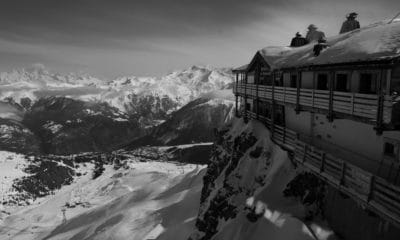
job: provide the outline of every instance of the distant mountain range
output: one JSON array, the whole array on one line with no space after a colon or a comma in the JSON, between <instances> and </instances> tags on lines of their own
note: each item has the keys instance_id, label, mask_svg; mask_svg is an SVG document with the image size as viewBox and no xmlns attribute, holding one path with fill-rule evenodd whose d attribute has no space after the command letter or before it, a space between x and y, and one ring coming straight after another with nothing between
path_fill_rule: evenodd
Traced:
<instances>
[{"instance_id":1,"label":"distant mountain range","mask_svg":"<svg viewBox=\"0 0 400 240\"><path fill-rule=\"evenodd\" d=\"M212 127L216 127L225 122L232 108L232 96L231 92L233 77L230 69L222 69L194 66L188 69L171 73L163 77L121 77L111 81L104 81L85 74L72 74L64 75L53 73L42 66L38 65L31 68L15 70L7 73L0 73L0 150L16 151L26 153L42 153L67 154L88 151L109 151L133 142L150 145L159 144L180 144L210 140L212 136Z\"/></svg>"}]
</instances>

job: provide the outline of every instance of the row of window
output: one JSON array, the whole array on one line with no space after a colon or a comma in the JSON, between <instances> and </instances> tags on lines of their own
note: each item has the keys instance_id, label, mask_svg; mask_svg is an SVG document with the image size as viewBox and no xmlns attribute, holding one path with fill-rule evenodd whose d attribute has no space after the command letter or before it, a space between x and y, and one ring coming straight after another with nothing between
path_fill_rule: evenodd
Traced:
<instances>
[{"instance_id":1,"label":"row of window","mask_svg":"<svg viewBox=\"0 0 400 240\"><path fill-rule=\"evenodd\" d=\"M379 71L366 71L364 72L356 72L357 76L352 76L350 72L336 72L334 76L332 89L335 91L346 92L355 92L367 94L376 94L378 90ZM297 88L297 84L301 88L309 89L326 90L330 90L330 74L327 72L302 72L302 77L300 80L297 73L285 73L279 78L275 80L275 86L282 86L286 87ZM271 74L263 74L256 80L254 72L248 72L246 82L251 84L272 85L272 78Z\"/></svg>"},{"instance_id":2,"label":"row of window","mask_svg":"<svg viewBox=\"0 0 400 240\"><path fill-rule=\"evenodd\" d=\"M246 102L245 106L247 111L251 111L260 115L261 116L266 117L270 119L272 118L272 104L268 102L260 100L258 100L258 105L256 99L252 99L254 100L246 100L252 102ZM285 120L284 115L285 117L284 106L282 105L275 105L274 114L274 123L278 125L282 125L282 127L285 123Z\"/></svg>"}]
</instances>

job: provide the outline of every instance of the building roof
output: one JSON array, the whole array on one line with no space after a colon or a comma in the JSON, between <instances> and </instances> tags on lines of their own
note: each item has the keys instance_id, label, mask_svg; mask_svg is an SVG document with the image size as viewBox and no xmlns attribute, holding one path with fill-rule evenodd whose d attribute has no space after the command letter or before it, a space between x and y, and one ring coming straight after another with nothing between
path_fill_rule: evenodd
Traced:
<instances>
[{"instance_id":1,"label":"building roof","mask_svg":"<svg viewBox=\"0 0 400 240\"><path fill-rule=\"evenodd\" d=\"M396 59L400 57L400 19L397 19L390 24L383 22L373 24L350 32L327 38L327 43L328 47L322 50L319 56L314 56L313 48L316 42L312 42L304 46L295 48L287 47L267 47L258 51L258 52L273 69L303 67L318 65L340 64L375 61Z\"/></svg>"},{"instance_id":2,"label":"building roof","mask_svg":"<svg viewBox=\"0 0 400 240\"><path fill-rule=\"evenodd\" d=\"M234 70L231 71L236 72L240 72L248 70L247 69L249 64L247 64L242 66L232 69Z\"/></svg>"}]
</instances>

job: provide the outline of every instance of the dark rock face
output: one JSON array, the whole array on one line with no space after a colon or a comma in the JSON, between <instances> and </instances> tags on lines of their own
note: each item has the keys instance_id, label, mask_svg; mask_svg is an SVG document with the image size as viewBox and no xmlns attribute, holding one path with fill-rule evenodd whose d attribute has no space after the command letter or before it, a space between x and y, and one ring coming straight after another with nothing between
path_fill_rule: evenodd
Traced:
<instances>
[{"instance_id":1,"label":"dark rock face","mask_svg":"<svg viewBox=\"0 0 400 240\"><path fill-rule=\"evenodd\" d=\"M173 111L179 107L178 103L167 97L163 97L155 95L151 95L141 96L134 94L130 94L128 97L130 101L124 104L124 106L129 117L133 119L137 119L143 127L155 125L156 121L163 120L167 119L169 112Z\"/></svg>"},{"instance_id":2,"label":"dark rock face","mask_svg":"<svg viewBox=\"0 0 400 240\"><path fill-rule=\"evenodd\" d=\"M142 132L136 121L130 119L116 109L105 103L92 103L61 97L40 98L32 107L30 111L26 113L23 122L41 141L41 149L42 153L50 154L67 154L92 151L110 151L123 145L131 139L140 136Z\"/></svg>"},{"instance_id":3,"label":"dark rock face","mask_svg":"<svg viewBox=\"0 0 400 240\"><path fill-rule=\"evenodd\" d=\"M212 153L211 162L203 179L203 186L200 203L203 204L209 199L211 193L215 187L215 181L222 173L226 168L224 181L222 187L210 201L207 209L203 215L197 219L196 226L198 230L204 233L203 240L210 239L217 233L217 229L220 219L228 220L235 217L238 211L236 206L230 203L231 198L243 191L239 186L233 185L228 181L229 177L235 177L240 178L239 175L232 176L233 171L238 165L239 159L242 158L244 153L257 142L256 138L250 134L242 134L233 139L227 132L226 128L217 133L217 140Z\"/></svg>"},{"instance_id":4,"label":"dark rock face","mask_svg":"<svg viewBox=\"0 0 400 240\"><path fill-rule=\"evenodd\" d=\"M129 149L133 149L140 146L150 145L154 146L161 145L175 145L214 141L214 133L215 129L221 127L229 121L229 116L232 110L233 104L216 104L214 105L208 104L211 99L201 98L191 102L172 114L170 118L160 125L154 128L151 133L130 143L127 147Z\"/></svg>"},{"instance_id":5,"label":"dark rock face","mask_svg":"<svg viewBox=\"0 0 400 240\"><path fill-rule=\"evenodd\" d=\"M305 173L298 174L287 186L283 193L285 197L294 197L300 201L303 205L307 206L308 210L306 220L311 220L315 216L319 215L323 216L323 210L326 184L312 173L304 172Z\"/></svg>"},{"instance_id":6,"label":"dark rock face","mask_svg":"<svg viewBox=\"0 0 400 240\"><path fill-rule=\"evenodd\" d=\"M17 121L13 120L5 119L0 118L0 150L2 150L14 152L18 152L28 154L38 154L40 151L40 140L36 137L32 131L31 131L22 124Z\"/></svg>"}]
</instances>

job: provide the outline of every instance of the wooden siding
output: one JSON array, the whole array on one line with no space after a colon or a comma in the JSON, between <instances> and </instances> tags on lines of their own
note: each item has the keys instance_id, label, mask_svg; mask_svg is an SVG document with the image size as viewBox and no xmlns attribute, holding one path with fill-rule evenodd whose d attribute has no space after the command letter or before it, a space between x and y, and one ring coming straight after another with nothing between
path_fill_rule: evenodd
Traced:
<instances>
[{"instance_id":1,"label":"wooden siding","mask_svg":"<svg viewBox=\"0 0 400 240\"><path fill-rule=\"evenodd\" d=\"M375 94L365 94L349 92L343 92L333 91L332 98L329 90L301 89L286 87L269 86L252 84L247 84L239 83L234 86L234 92L236 95L252 99L268 100L272 101L273 100L283 104L289 104L298 106L304 109L312 109L329 112L331 104L333 113L333 114L338 113L342 116L343 115L351 116L364 119L368 123L376 124L379 113L380 105L382 108L382 117L383 123L389 124L391 120L392 102L391 96L387 95L383 96L382 105L380 102L379 95Z\"/></svg>"},{"instance_id":2,"label":"wooden siding","mask_svg":"<svg viewBox=\"0 0 400 240\"><path fill-rule=\"evenodd\" d=\"M307 169L326 182L364 206L397 226L400 226L400 186L394 185L386 180L360 168L346 161L302 141L299 134L285 127L274 125L272 121L267 118L250 111L246 111L242 113L247 118L257 119L265 124L267 128L271 131L271 139L278 145L292 153L295 162L302 165Z\"/></svg>"}]
</instances>

